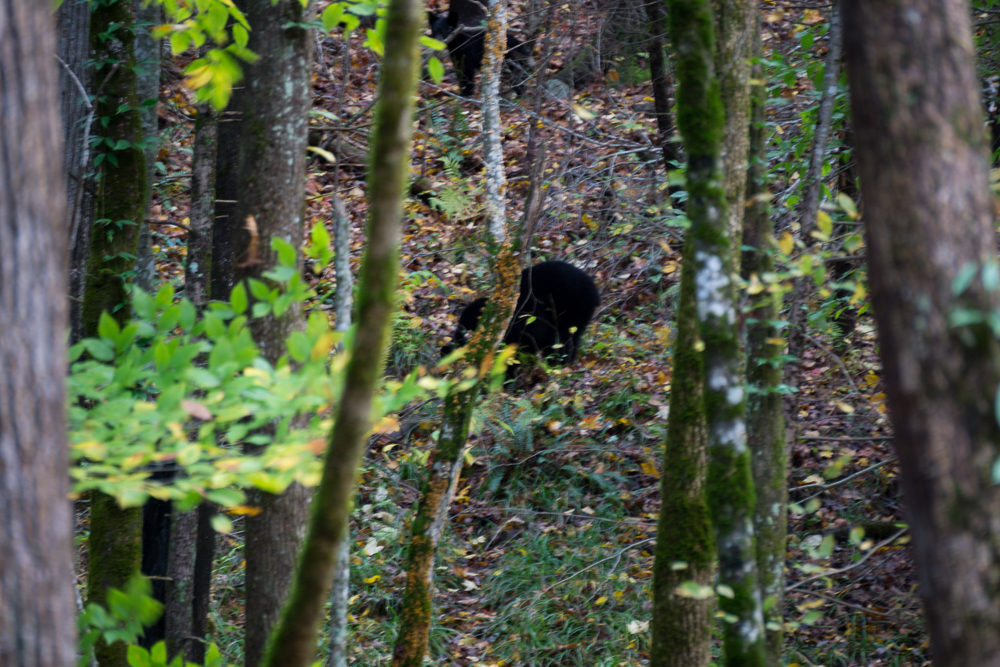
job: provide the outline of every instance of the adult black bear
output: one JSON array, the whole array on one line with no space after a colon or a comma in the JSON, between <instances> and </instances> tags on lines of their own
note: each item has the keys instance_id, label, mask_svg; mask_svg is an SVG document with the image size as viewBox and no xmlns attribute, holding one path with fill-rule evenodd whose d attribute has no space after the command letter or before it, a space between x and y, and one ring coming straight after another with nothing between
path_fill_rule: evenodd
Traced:
<instances>
[{"instance_id":1,"label":"adult black bear","mask_svg":"<svg viewBox=\"0 0 1000 667\"><path fill-rule=\"evenodd\" d=\"M557 364L573 363L580 346L583 334L600 302L598 290L591 277L579 268L565 262L555 260L541 263L526 269L521 274L520 291L510 326L504 338L505 344L516 344L536 354L552 357ZM465 345L468 333L475 329L488 299L480 298L467 305L460 314L458 327L453 335L453 344L442 349L446 355L453 348Z\"/></svg>"},{"instance_id":2,"label":"adult black bear","mask_svg":"<svg viewBox=\"0 0 1000 667\"><path fill-rule=\"evenodd\" d=\"M481 68L485 52L485 30L475 28L483 22L478 20L469 21L456 12L450 11L447 16L428 12L428 19L433 37L446 43L462 96L470 97L475 93L475 75ZM531 46L508 34L505 63L512 72L515 78L513 87L518 95L523 95L532 53Z\"/></svg>"}]
</instances>

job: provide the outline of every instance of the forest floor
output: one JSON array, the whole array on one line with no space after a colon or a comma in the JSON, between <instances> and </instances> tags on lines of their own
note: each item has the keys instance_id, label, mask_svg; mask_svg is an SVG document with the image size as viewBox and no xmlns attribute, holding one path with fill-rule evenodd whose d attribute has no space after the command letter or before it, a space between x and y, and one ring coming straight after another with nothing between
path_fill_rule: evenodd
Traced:
<instances>
[{"instance_id":1,"label":"forest floor","mask_svg":"<svg viewBox=\"0 0 1000 667\"><path fill-rule=\"evenodd\" d=\"M601 306L576 364L550 370L484 399L476 413L472 449L438 556L432 654L435 665L648 665L652 556L659 506L659 479L671 381L671 344L684 215L668 205L649 88L641 57L623 60L575 90L572 100L535 100L531 83L524 99L503 105L509 217L519 220L530 173L528 135L532 122L545 143L546 202L532 250L535 261L564 258L589 272L601 289ZM799 386L789 429L791 514L786 576L787 663L805 665L926 665L926 642L907 537L896 538L903 517L872 321L864 312L845 346L835 346L828 317L814 321L809 346L791 368ZM481 249L482 166L478 104L456 97L449 61L441 88L425 81L420 87L412 170L432 180L442 211L408 200L402 252L402 307L394 326L388 373L398 377L421 365L431 370L456 323L456 311L489 283L485 252ZM351 665L389 665L404 575L402 568L409 512L440 419L438 403L413 406L398 417L400 431L371 438L352 529ZM802 159L791 138L812 136L803 126L814 121L816 63L822 63L825 3L768 4L764 10L772 102L768 108L778 232L794 223L792 157ZM347 89L341 98L345 43L337 34L318 41L314 83L314 144L329 151L341 139L341 155L364 155L376 90L377 58L353 37ZM163 84L161 111L162 144L156 182L156 248L161 280L181 284L185 248L183 224L187 216L193 112L190 95L177 76ZM331 221L334 194L343 199L352 223L352 265L356 270L364 246L365 192L363 157L345 160L339 172L318 154L309 161L307 225ZM241 662L243 560L239 517L236 532L221 537L211 614L212 638L234 665ZM552 31L558 41L548 68L554 73L607 25L608 13L591 0L559 8ZM333 278L331 266L311 277L318 294L314 308L330 309ZM330 132L330 114L349 119L350 132ZM511 16L526 16L521 3L512 3Z\"/></svg>"}]
</instances>

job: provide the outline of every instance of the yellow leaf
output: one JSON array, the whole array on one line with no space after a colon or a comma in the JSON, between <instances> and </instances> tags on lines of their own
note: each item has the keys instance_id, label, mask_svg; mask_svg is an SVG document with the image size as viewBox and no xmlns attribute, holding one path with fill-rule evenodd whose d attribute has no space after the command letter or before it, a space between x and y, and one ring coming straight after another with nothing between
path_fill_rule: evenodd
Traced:
<instances>
[{"instance_id":1,"label":"yellow leaf","mask_svg":"<svg viewBox=\"0 0 1000 667\"><path fill-rule=\"evenodd\" d=\"M858 219L859 215L856 207L852 199L845 193L838 193L837 200L839 207L853 220Z\"/></svg>"},{"instance_id":2,"label":"yellow leaf","mask_svg":"<svg viewBox=\"0 0 1000 667\"><path fill-rule=\"evenodd\" d=\"M856 411L854 407L842 401L835 401L835 405L844 412L848 414L852 414Z\"/></svg>"},{"instance_id":3,"label":"yellow leaf","mask_svg":"<svg viewBox=\"0 0 1000 667\"><path fill-rule=\"evenodd\" d=\"M764 291L765 287L760 281L756 273L751 275L749 286L748 284L747 289L748 294L752 295L756 295Z\"/></svg>"},{"instance_id":4,"label":"yellow leaf","mask_svg":"<svg viewBox=\"0 0 1000 667\"><path fill-rule=\"evenodd\" d=\"M333 344L333 336L329 333L323 333L318 339L311 351L311 359L315 361L325 358L328 354Z\"/></svg>"},{"instance_id":5,"label":"yellow leaf","mask_svg":"<svg viewBox=\"0 0 1000 667\"><path fill-rule=\"evenodd\" d=\"M658 478L660 477L660 474L653 463L649 461L641 463L641 471L645 474Z\"/></svg>"},{"instance_id":6,"label":"yellow leaf","mask_svg":"<svg viewBox=\"0 0 1000 667\"><path fill-rule=\"evenodd\" d=\"M575 103L570 106L578 117L584 120L593 120L597 115L582 106L579 104Z\"/></svg>"},{"instance_id":7,"label":"yellow leaf","mask_svg":"<svg viewBox=\"0 0 1000 667\"><path fill-rule=\"evenodd\" d=\"M608 598L603 596L599 598L595 601L596 606L600 606L606 603L608 599Z\"/></svg>"},{"instance_id":8,"label":"yellow leaf","mask_svg":"<svg viewBox=\"0 0 1000 667\"><path fill-rule=\"evenodd\" d=\"M833 224L831 217L824 211L820 210L817 215L817 226L820 232L828 239L832 232Z\"/></svg>"},{"instance_id":9,"label":"yellow leaf","mask_svg":"<svg viewBox=\"0 0 1000 667\"><path fill-rule=\"evenodd\" d=\"M314 152L322 157L330 163L335 164L336 160L335 156L330 152L319 147L313 146L308 146L306 150Z\"/></svg>"},{"instance_id":10,"label":"yellow leaf","mask_svg":"<svg viewBox=\"0 0 1000 667\"><path fill-rule=\"evenodd\" d=\"M788 255L791 253L794 246L794 238L791 233L786 231L778 241L778 245L780 250L783 254Z\"/></svg>"},{"instance_id":11,"label":"yellow leaf","mask_svg":"<svg viewBox=\"0 0 1000 667\"><path fill-rule=\"evenodd\" d=\"M382 577L379 575L374 575L374 576L364 579L364 583L369 584L375 583L379 581Z\"/></svg>"},{"instance_id":12,"label":"yellow leaf","mask_svg":"<svg viewBox=\"0 0 1000 667\"><path fill-rule=\"evenodd\" d=\"M374 433L383 434L396 432L400 430L400 426L398 420L392 416L385 416L377 423L373 430Z\"/></svg>"},{"instance_id":13,"label":"yellow leaf","mask_svg":"<svg viewBox=\"0 0 1000 667\"><path fill-rule=\"evenodd\" d=\"M258 516L263 510L259 507L242 505L238 505L227 509L226 511L232 514L250 516Z\"/></svg>"},{"instance_id":14,"label":"yellow leaf","mask_svg":"<svg viewBox=\"0 0 1000 667\"><path fill-rule=\"evenodd\" d=\"M96 441L88 441L76 444L73 447L85 457L94 461L99 461L104 459L107 455L107 449L104 444Z\"/></svg>"}]
</instances>

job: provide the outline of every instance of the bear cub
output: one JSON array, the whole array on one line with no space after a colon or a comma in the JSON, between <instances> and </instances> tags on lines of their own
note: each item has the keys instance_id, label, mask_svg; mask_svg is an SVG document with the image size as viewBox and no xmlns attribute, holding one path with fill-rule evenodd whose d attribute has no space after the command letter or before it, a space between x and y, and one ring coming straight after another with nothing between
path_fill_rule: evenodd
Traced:
<instances>
[{"instance_id":1,"label":"bear cub","mask_svg":"<svg viewBox=\"0 0 1000 667\"><path fill-rule=\"evenodd\" d=\"M514 344L538 355L549 357L559 365L573 362L580 347L583 334L600 303L599 292L592 278L580 269L566 262L554 260L541 263L526 269L521 274L520 291L510 326L504 338L504 344ZM466 344L467 334L475 330L488 299L480 298L468 304L461 313L452 344L441 349L444 354Z\"/></svg>"},{"instance_id":2,"label":"bear cub","mask_svg":"<svg viewBox=\"0 0 1000 667\"><path fill-rule=\"evenodd\" d=\"M475 94L475 75L481 68L485 53L485 30L475 30L461 22L457 14L440 15L428 11L428 20L433 38L446 42L461 94L467 98ZM527 75L533 50L530 45L522 42L508 33L505 65L512 71L515 78L514 89L519 96L524 94ZM456 31L460 26L464 29Z\"/></svg>"}]
</instances>

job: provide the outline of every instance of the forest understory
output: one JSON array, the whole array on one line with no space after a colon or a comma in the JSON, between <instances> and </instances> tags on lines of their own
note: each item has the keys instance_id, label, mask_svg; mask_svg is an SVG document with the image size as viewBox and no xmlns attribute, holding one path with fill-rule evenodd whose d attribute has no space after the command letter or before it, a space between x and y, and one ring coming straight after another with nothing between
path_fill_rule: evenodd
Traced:
<instances>
[{"instance_id":1,"label":"forest understory","mask_svg":"<svg viewBox=\"0 0 1000 667\"><path fill-rule=\"evenodd\" d=\"M649 84L640 41L630 44L624 27L617 44L608 44L603 65L566 100L534 93L502 103L509 217L522 216L533 156L544 155L545 202L531 250L533 261L565 259L594 276L602 301L575 364L523 372L503 392L488 395L476 411L471 445L438 559L430 656L435 665L648 665L650 590L659 503L659 482L672 376L670 357L684 233L683 197L671 200L659 147ZM846 307L833 288L815 291L803 357L788 363L800 391L787 396L791 505L786 568L786 653L789 664L838 666L930 664L904 519L872 316L864 300L850 307L860 311L853 331L838 332L835 315ZM432 372L455 326L458 310L488 287L487 254L479 245L483 206L481 116L477 102L458 97L450 62L444 84L421 83L412 157L413 179L426 178L434 191L432 206L415 197L406 202L399 312L393 325L387 375L398 378L421 366ZM369 441L351 530L350 664L389 665L402 590L408 519L440 419L440 401L408 407ZM348 46L337 33L316 41L311 129L306 226L331 222L335 194L342 198L351 221L352 268L360 265L367 211L364 165L377 82L377 57L355 37ZM825 55L825 2L763 2L768 101L769 170L776 238L796 224L796 202L819 99L814 76ZM192 95L182 82L183 59L165 64L152 218L158 280L183 289L194 111ZM208 633L232 665L242 662L243 591L242 516L231 515L235 531L219 536ZM557 10L552 35L559 42L547 70L553 77L603 34L612 18L601 2L580 0ZM332 313L333 267L314 271L308 262L304 272L318 294L310 307ZM831 153L844 149L846 102L839 99ZM510 3L513 30L531 18L526 4ZM839 216L836 240L854 233L851 216ZM78 536L87 531L87 503L78 501ZM825 181L835 193L840 175L833 170ZM329 114L350 119L344 127L333 127ZM85 582L85 552L78 567L79 583ZM536 123L537 142L529 146L530 124ZM339 169L327 158L333 153L342 157Z\"/></svg>"}]
</instances>

